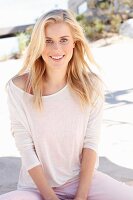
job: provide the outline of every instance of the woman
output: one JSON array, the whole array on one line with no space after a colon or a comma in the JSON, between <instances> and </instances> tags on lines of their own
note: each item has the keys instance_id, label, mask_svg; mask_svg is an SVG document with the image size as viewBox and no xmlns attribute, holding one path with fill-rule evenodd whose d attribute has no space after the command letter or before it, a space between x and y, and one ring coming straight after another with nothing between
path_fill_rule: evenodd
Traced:
<instances>
[{"instance_id":1,"label":"woman","mask_svg":"<svg viewBox=\"0 0 133 200\"><path fill-rule=\"evenodd\" d=\"M133 200L133 188L121 183L102 173L97 171L98 161L98 147L104 102L102 80L94 73L93 68L96 65L92 56L88 45L82 30L71 13L65 10L60 10L51 11L43 15L37 22L33 30L30 43L26 53L23 69L7 83L8 101L11 123L11 130L22 159L22 163L17 190L0 196L0 200L57 200L61 199L88 200Z\"/></svg>"}]
</instances>

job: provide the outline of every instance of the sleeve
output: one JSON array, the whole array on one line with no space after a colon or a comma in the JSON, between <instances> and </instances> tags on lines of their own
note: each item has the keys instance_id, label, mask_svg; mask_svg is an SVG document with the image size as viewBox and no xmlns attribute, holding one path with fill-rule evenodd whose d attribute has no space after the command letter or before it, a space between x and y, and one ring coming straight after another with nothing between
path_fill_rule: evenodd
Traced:
<instances>
[{"instance_id":1,"label":"sleeve","mask_svg":"<svg viewBox=\"0 0 133 200\"><path fill-rule=\"evenodd\" d=\"M85 135L83 148L89 148L97 152L96 153L98 152L98 146L100 137L102 121L103 112L104 102L104 98L99 96L95 102L94 105L92 105L89 118L86 130L86 134Z\"/></svg>"},{"instance_id":2,"label":"sleeve","mask_svg":"<svg viewBox=\"0 0 133 200\"><path fill-rule=\"evenodd\" d=\"M40 162L38 158L36 153L34 144L30 131L30 129L27 124L28 124L24 110L20 102L21 100L18 94L17 96L11 85L8 83L6 88L7 90L7 102L9 111L9 115L11 124L11 132L15 140L16 146L20 154L22 161L22 163L25 167L28 170L40 164Z\"/></svg>"}]
</instances>

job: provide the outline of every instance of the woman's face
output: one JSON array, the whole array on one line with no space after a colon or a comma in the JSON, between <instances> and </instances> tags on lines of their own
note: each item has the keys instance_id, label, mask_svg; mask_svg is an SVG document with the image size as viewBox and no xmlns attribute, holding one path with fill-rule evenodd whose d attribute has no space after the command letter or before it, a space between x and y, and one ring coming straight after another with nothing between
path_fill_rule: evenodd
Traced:
<instances>
[{"instance_id":1,"label":"woman's face","mask_svg":"<svg viewBox=\"0 0 133 200\"><path fill-rule=\"evenodd\" d=\"M44 50L42 54L42 56L46 64L46 70L66 70L69 62L72 57L73 54L74 42L70 28L66 23L60 22L62 23L56 23L47 25L45 29L45 35L46 37Z\"/></svg>"}]
</instances>

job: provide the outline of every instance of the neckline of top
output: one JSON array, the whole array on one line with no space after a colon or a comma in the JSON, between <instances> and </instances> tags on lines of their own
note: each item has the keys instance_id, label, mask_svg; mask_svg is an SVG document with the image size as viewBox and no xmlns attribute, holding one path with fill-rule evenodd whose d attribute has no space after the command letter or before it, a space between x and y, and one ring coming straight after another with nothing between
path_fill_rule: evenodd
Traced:
<instances>
[{"instance_id":1,"label":"neckline of top","mask_svg":"<svg viewBox=\"0 0 133 200\"><path fill-rule=\"evenodd\" d=\"M55 96L62 93L68 86L68 82L63 88L56 92L52 94L48 95L43 95L42 98L46 98L44 99L49 98ZM15 85L13 81L12 82L12 78L10 81L12 86L18 91L31 97L35 96L34 95L27 92Z\"/></svg>"}]
</instances>

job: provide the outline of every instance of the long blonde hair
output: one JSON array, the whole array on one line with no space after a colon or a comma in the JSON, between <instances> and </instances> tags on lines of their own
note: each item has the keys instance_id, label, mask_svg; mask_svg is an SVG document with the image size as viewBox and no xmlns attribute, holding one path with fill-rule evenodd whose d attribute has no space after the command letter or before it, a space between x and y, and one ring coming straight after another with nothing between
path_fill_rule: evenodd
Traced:
<instances>
[{"instance_id":1,"label":"long blonde hair","mask_svg":"<svg viewBox=\"0 0 133 200\"><path fill-rule=\"evenodd\" d=\"M50 23L65 22L70 27L75 44L75 46L72 57L68 64L66 75L67 75L67 82L70 88L79 98L81 105L86 105L92 103L92 98L94 93L98 95L101 93L100 86L99 88L100 78L96 74L91 71L93 71L92 66L96 66L96 64L90 50L87 39L85 37L83 29L76 20L74 16L71 11L60 9L49 11L49 12L41 16L38 20L35 25L32 33L30 42L26 52L26 57L25 57L22 69L19 71L17 75L21 75L28 71L28 78L25 85L25 89L28 93L32 91L33 95L33 100L35 107L41 110L42 106L42 101L43 85L45 80L44 77L46 68L45 63L42 57L42 53L44 48L45 40L45 29L46 25ZM88 60L90 64L86 61Z\"/></svg>"}]
</instances>

